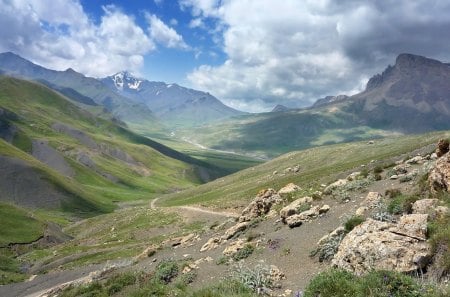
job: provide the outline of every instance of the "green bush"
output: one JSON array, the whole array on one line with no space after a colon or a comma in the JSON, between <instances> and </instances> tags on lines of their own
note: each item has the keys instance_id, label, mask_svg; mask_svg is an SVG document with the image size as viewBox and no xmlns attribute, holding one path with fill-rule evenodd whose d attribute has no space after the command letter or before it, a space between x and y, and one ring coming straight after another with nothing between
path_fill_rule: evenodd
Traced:
<instances>
[{"instance_id":1,"label":"green bush","mask_svg":"<svg viewBox=\"0 0 450 297\"><path fill-rule=\"evenodd\" d=\"M109 278L105 285L107 289L108 295L112 295L121 291L126 287L135 284L136 280L136 276L135 274L131 272L126 272L128 273L118 274L114 275L113 277Z\"/></svg>"},{"instance_id":2,"label":"green bush","mask_svg":"<svg viewBox=\"0 0 450 297\"><path fill-rule=\"evenodd\" d=\"M381 174L379 173L383 172L383 167L378 165L379 166L374 167L373 171L375 175L376 174Z\"/></svg>"},{"instance_id":3,"label":"green bush","mask_svg":"<svg viewBox=\"0 0 450 297\"><path fill-rule=\"evenodd\" d=\"M166 284L170 283L178 274L179 272L179 268L177 262L173 260L165 260L160 263L157 267L155 273L155 278L160 281Z\"/></svg>"},{"instance_id":4,"label":"green bush","mask_svg":"<svg viewBox=\"0 0 450 297\"><path fill-rule=\"evenodd\" d=\"M450 274L450 216L448 215L444 217L435 220L428 225L428 234L430 238L430 242L435 259L435 263L441 272L440 277Z\"/></svg>"},{"instance_id":5,"label":"green bush","mask_svg":"<svg viewBox=\"0 0 450 297\"><path fill-rule=\"evenodd\" d=\"M239 261L243 259L248 258L254 251L254 246L250 244L246 244L243 248L237 251L232 257L234 261Z\"/></svg>"},{"instance_id":6,"label":"green bush","mask_svg":"<svg viewBox=\"0 0 450 297\"><path fill-rule=\"evenodd\" d=\"M254 297L256 296L250 289L237 280L233 279L224 281L223 281L205 288L200 289L191 293L188 297Z\"/></svg>"},{"instance_id":7,"label":"green bush","mask_svg":"<svg viewBox=\"0 0 450 297\"><path fill-rule=\"evenodd\" d=\"M429 286L422 285L415 279L409 276L400 273L389 271L372 271L364 276L360 277L355 276L348 272L335 269L333 269L322 273L317 276L310 282L305 291L304 297L368 297L433 297L444 296L445 293L440 291L436 288Z\"/></svg>"},{"instance_id":8,"label":"green bush","mask_svg":"<svg viewBox=\"0 0 450 297\"><path fill-rule=\"evenodd\" d=\"M412 211L412 204L420 198L416 196L404 195L400 195L392 199L389 203L387 207L387 211L391 214L411 213Z\"/></svg>"},{"instance_id":9,"label":"green bush","mask_svg":"<svg viewBox=\"0 0 450 297\"><path fill-rule=\"evenodd\" d=\"M353 216L347 220L344 225L345 230L348 232L349 232L354 229L354 227L358 226L359 225L366 220L363 217L359 216Z\"/></svg>"}]
</instances>

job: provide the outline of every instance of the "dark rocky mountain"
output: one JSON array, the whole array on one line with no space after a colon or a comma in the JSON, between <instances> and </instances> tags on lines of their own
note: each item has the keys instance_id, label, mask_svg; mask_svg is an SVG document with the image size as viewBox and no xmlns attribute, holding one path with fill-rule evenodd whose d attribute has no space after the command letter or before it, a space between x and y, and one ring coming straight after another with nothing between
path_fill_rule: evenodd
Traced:
<instances>
[{"instance_id":1,"label":"dark rocky mountain","mask_svg":"<svg viewBox=\"0 0 450 297\"><path fill-rule=\"evenodd\" d=\"M64 71L59 71L51 70L35 64L11 52L0 53L0 71L12 76L39 81L58 91L74 101L89 105L103 105L107 111L112 113L115 117L128 122L154 122L155 120L151 112L148 107L141 103L131 101L112 91L100 81L94 78L87 77L77 72L70 68Z\"/></svg>"},{"instance_id":2,"label":"dark rocky mountain","mask_svg":"<svg viewBox=\"0 0 450 297\"><path fill-rule=\"evenodd\" d=\"M450 115L450 66L439 61L416 55L408 54L400 54L397 58L394 66L388 66L385 71L372 77L367 84L365 91L351 97L350 110L359 115L370 126L403 131L412 133L450 128L450 123L447 119Z\"/></svg>"},{"instance_id":3,"label":"dark rocky mountain","mask_svg":"<svg viewBox=\"0 0 450 297\"><path fill-rule=\"evenodd\" d=\"M238 115L245 114L225 105L212 95L208 93L183 87L176 84L167 84L163 82L155 82L135 77L128 72L124 71L102 79L102 82L115 92L121 95L132 99L144 104L153 111L158 118L167 124L172 125L196 125L224 119Z\"/></svg>"},{"instance_id":4,"label":"dark rocky mountain","mask_svg":"<svg viewBox=\"0 0 450 297\"><path fill-rule=\"evenodd\" d=\"M275 106L271 111L272 112L283 112L288 111L291 109L283 105L279 104Z\"/></svg>"}]
</instances>

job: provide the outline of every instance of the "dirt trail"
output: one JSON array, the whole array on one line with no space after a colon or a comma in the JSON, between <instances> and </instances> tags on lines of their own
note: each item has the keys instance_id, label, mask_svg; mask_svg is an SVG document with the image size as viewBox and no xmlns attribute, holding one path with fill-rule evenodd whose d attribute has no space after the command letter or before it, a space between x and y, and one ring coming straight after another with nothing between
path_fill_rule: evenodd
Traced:
<instances>
[{"instance_id":1,"label":"dirt trail","mask_svg":"<svg viewBox=\"0 0 450 297\"><path fill-rule=\"evenodd\" d=\"M228 212L220 212L202 208L197 207L193 206L180 206L163 208L157 207L156 204L159 199L160 198L156 198L151 201L150 205L151 209L155 209L180 210L184 210L190 212L205 214L216 216L234 218L236 218L240 216L236 213Z\"/></svg>"}]
</instances>

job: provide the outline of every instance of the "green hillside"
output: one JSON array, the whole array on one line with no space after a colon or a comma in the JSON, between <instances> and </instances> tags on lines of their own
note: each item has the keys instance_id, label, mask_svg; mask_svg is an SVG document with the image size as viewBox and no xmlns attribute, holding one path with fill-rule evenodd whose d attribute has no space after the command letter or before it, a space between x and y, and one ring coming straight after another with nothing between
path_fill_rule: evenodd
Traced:
<instances>
[{"instance_id":1,"label":"green hillside","mask_svg":"<svg viewBox=\"0 0 450 297\"><path fill-rule=\"evenodd\" d=\"M133 133L110 121L98 118L78 107L65 98L42 85L8 77L0 77L0 134L4 140L0 140L0 154L10 163L21 161L21 166L35 172L44 181L51 186L50 192L59 192L64 198L58 208L63 210L80 214L110 211L115 208L115 202L128 201L140 199L148 200L158 195L193 186L220 174L219 169L204 162L190 157L151 140ZM33 144L37 140L44 142L43 148L59 156L61 165L67 167L71 174L66 176L54 168L32 156ZM11 201L11 198L5 190L1 200ZM51 160L56 156L43 156Z\"/></svg>"},{"instance_id":2,"label":"green hillside","mask_svg":"<svg viewBox=\"0 0 450 297\"><path fill-rule=\"evenodd\" d=\"M330 182L337 178L335 174L344 173L350 170L357 170L362 165L368 164L374 159L373 166L378 165L392 164L391 158L437 142L438 139L450 136L449 132L437 132L433 133L412 136L392 137L376 140L373 144L369 144L365 141L323 146L285 154L268 162L239 172L200 186L177 193L164 196L159 202L162 206L169 206L195 204L216 208L232 208L245 206L261 189L270 187L278 189L291 182L300 185L306 194L311 194L315 191L321 189L320 184ZM294 172L289 169L299 165L299 172Z\"/></svg>"}]
</instances>

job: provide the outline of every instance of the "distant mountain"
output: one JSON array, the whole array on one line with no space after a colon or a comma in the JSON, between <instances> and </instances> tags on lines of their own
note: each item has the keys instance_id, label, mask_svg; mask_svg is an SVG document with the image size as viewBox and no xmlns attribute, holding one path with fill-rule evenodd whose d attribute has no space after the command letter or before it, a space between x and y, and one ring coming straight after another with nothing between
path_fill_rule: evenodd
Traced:
<instances>
[{"instance_id":1,"label":"distant mountain","mask_svg":"<svg viewBox=\"0 0 450 297\"><path fill-rule=\"evenodd\" d=\"M327 96L323 98L318 99L312 106L312 108L323 106L338 102L343 101L349 98L349 96L345 95L340 95L336 96Z\"/></svg>"},{"instance_id":2,"label":"distant mountain","mask_svg":"<svg viewBox=\"0 0 450 297\"><path fill-rule=\"evenodd\" d=\"M319 145L380 137L392 134L416 133L430 131L450 129L450 68L448 64L424 57L410 54L400 54L393 66L388 66L382 74L377 74L370 79L364 91L350 97L343 95L326 97L318 100L311 108L300 110L295 109L285 113L269 113L244 116L190 131L184 131L185 135L197 143L213 148L272 157L288 151ZM228 135L225 140L222 135Z\"/></svg>"},{"instance_id":3,"label":"distant mountain","mask_svg":"<svg viewBox=\"0 0 450 297\"><path fill-rule=\"evenodd\" d=\"M165 123L169 125L198 125L224 119L238 115L245 114L225 105L211 94L183 87L176 84L167 84L163 82L154 82L134 77L128 72L124 71L102 79L103 83L116 93L144 104L153 111L156 116Z\"/></svg>"},{"instance_id":4,"label":"distant mountain","mask_svg":"<svg viewBox=\"0 0 450 297\"><path fill-rule=\"evenodd\" d=\"M59 71L51 70L35 64L11 52L0 53L0 70L6 74L21 78L37 80L58 91L76 102L91 105L102 105L106 110L122 120L129 122L136 122L141 123L146 122L153 123L155 120L150 110L144 104L134 101L129 100L112 91L100 81L94 78L87 77L69 68L65 71Z\"/></svg>"},{"instance_id":5,"label":"distant mountain","mask_svg":"<svg viewBox=\"0 0 450 297\"><path fill-rule=\"evenodd\" d=\"M291 109L283 105L279 104L275 106L271 111L272 112L284 112L289 110Z\"/></svg>"},{"instance_id":6,"label":"distant mountain","mask_svg":"<svg viewBox=\"0 0 450 297\"><path fill-rule=\"evenodd\" d=\"M449 118L450 114L450 68L448 64L421 56L409 54L402 54L397 57L395 66L388 66L385 71L372 77L367 84L365 91L351 97L352 103L349 110L360 115L369 126L393 129L409 133L413 133L450 128Z\"/></svg>"}]
</instances>

